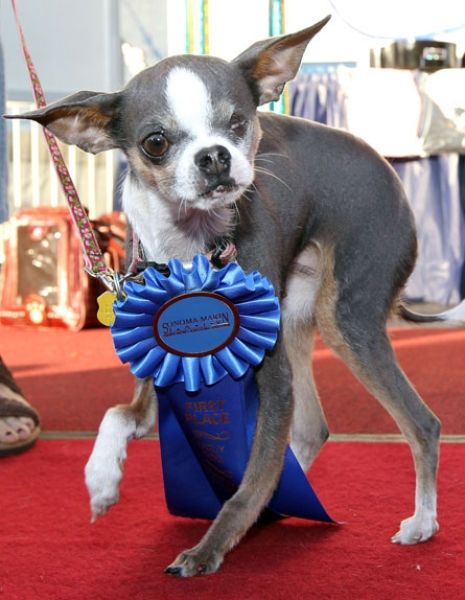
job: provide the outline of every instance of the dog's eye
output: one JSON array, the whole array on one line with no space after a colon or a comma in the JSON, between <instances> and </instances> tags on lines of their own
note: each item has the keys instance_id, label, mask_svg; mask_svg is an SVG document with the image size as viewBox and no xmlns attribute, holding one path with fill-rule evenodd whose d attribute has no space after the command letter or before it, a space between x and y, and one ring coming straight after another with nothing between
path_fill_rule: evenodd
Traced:
<instances>
[{"instance_id":1,"label":"dog's eye","mask_svg":"<svg viewBox=\"0 0 465 600\"><path fill-rule=\"evenodd\" d=\"M238 114L234 113L230 120L230 127L234 134L238 136L242 136L245 134L247 122L246 122L245 118Z\"/></svg>"},{"instance_id":2,"label":"dog's eye","mask_svg":"<svg viewBox=\"0 0 465 600\"><path fill-rule=\"evenodd\" d=\"M162 132L161 132L151 134L144 139L141 143L141 147L144 153L150 158L158 159L162 158L167 151L169 146L169 142L168 141Z\"/></svg>"}]
</instances>

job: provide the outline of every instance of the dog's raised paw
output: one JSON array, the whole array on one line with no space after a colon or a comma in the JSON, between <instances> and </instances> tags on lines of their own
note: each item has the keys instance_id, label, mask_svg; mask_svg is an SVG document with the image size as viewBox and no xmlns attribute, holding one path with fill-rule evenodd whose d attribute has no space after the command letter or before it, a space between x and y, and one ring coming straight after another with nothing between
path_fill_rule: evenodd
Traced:
<instances>
[{"instance_id":1,"label":"dog's raised paw","mask_svg":"<svg viewBox=\"0 0 465 600\"><path fill-rule=\"evenodd\" d=\"M421 515L415 515L402 521L399 530L391 539L392 543L404 545L411 545L427 541L429 539L439 530L439 526L434 514L423 514Z\"/></svg>"},{"instance_id":2,"label":"dog's raised paw","mask_svg":"<svg viewBox=\"0 0 465 600\"><path fill-rule=\"evenodd\" d=\"M95 496L91 498L90 506L91 510L91 523L94 523L98 517L105 515L111 507L118 502L119 498L119 492L114 495L110 496L101 495Z\"/></svg>"},{"instance_id":3,"label":"dog's raised paw","mask_svg":"<svg viewBox=\"0 0 465 600\"><path fill-rule=\"evenodd\" d=\"M101 461L93 454L89 460L85 468L85 481L90 496L91 522L95 522L98 517L103 515L108 511L110 507L117 503L119 499L119 487L122 477L122 467L120 463L112 458L109 460Z\"/></svg>"},{"instance_id":4,"label":"dog's raised paw","mask_svg":"<svg viewBox=\"0 0 465 600\"><path fill-rule=\"evenodd\" d=\"M198 547L180 553L173 563L165 568L165 573L180 577L190 577L196 575L204 575L216 572L220 567L223 561L223 556L217 552L204 550Z\"/></svg>"}]
</instances>

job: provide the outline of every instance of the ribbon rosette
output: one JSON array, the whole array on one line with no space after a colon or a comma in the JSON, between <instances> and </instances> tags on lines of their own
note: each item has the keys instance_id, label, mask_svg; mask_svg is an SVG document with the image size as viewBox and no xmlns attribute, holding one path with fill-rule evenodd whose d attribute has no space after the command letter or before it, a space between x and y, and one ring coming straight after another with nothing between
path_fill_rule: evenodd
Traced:
<instances>
[{"instance_id":1,"label":"ribbon rosette","mask_svg":"<svg viewBox=\"0 0 465 600\"><path fill-rule=\"evenodd\" d=\"M252 446L259 400L253 368L260 364L268 350L275 345L279 329L280 307L271 282L256 272L246 274L238 264L232 263L219 270L213 269L205 256L198 255L189 269L176 259L169 260L169 277L150 267L144 271L145 285L132 282L125 284L126 299L115 304L115 319L112 329L113 340L119 359L130 364L131 372L139 378L153 376L159 407L159 429L165 492L168 508L174 514L192 517L214 518L223 504L235 491L241 482ZM267 508L272 514L297 516L325 521L332 521L315 494L291 449L287 447L281 480Z\"/></svg>"},{"instance_id":2,"label":"ribbon rosette","mask_svg":"<svg viewBox=\"0 0 465 600\"><path fill-rule=\"evenodd\" d=\"M279 304L270 281L256 272L246 274L237 263L231 263L219 271L214 270L205 256L199 255L194 258L192 268L186 269L178 259L169 260L170 277L165 276L153 268L147 268L144 273L145 286L132 282L125 285L126 300L116 303L115 320L112 331L115 348L120 360L130 363L132 373L139 379L153 375L155 386L163 387L184 381L186 391L196 392L203 384L213 385L228 374L236 379L242 377L250 366L256 366L262 362L266 351L273 347L277 339L280 315ZM193 292L213 292L234 304L240 322L236 336L231 336L228 344L212 354L203 352L201 356L186 356L179 350L175 353L162 346L154 334L154 317L163 305L174 298ZM193 324L189 317L178 320L178 335L187 334L198 337L206 329L201 329L202 321ZM219 329L213 321L206 335L218 334ZM211 315L203 315L205 323Z\"/></svg>"}]
</instances>

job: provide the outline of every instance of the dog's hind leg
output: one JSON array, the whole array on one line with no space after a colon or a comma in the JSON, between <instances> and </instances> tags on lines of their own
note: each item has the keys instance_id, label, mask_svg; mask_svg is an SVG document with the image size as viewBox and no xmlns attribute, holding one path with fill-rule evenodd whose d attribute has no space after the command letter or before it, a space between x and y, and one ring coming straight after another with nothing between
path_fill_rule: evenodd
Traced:
<instances>
[{"instance_id":1,"label":"dog's hind leg","mask_svg":"<svg viewBox=\"0 0 465 600\"><path fill-rule=\"evenodd\" d=\"M311 353L313 346L314 329L311 325L300 329L284 325L284 332L286 343L286 347L292 370L292 388L294 404L291 432L291 447L299 463L304 471L308 470L321 447L328 438L329 434L327 423L322 409L314 381L311 360Z\"/></svg>"},{"instance_id":2,"label":"dog's hind leg","mask_svg":"<svg viewBox=\"0 0 465 600\"><path fill-rule=\"evenodd\" d=\"M314 308L315 300L321 281L320 265L321 251L316 243L311 243L297 258L286 283L286 296L282 305L282 325L285 344L292 371L293 413L291 432L291 447L303 470L307 470L321 447L327 439L329 434L328 429L315 386L311 361L314 337Z\"/></svg>"},{"instance_id":3,"label":"dog's hind leg","mask_svg":"<svg viewBox=\"0 0 465 600\"><path fill-rule=\"evenodd\" d=\"M108 409L101 423L92 453L85 467L85 481L89 493L91 512L93 522L99 516L105 514L110 507L119 501L119 487L123 474L124 461L127 455L127 444L130 439L144 437L153 427L156 420L156 402L152 377L141 380L136 380L134 396L131 404L118 405Z\"/></svg>"},{"instance_id":4,"label":"dog's hind leg","mask_svg":"<svg viewBox=\"0 0 465 600\"><path fill-rule=\"evenodd\" d=\"M399 531L392 538L393 543L412 544L428 540L438 529L437 519L436 480L438 463L440 423L437 417L427 407L412 386L398 364L386 332L385 320L373 307L372 294L351 294L358 299L348 307L345 300L337 300L337 290L333 289L330 294L323 294L316 307L317 322L324 340L346 363L357 377L380 402L392 416L409 443L414 458L416 473L415 511L413 516L402 521ZM328 288L328 280L324 286Z\"/></svg>"}]
</instances>

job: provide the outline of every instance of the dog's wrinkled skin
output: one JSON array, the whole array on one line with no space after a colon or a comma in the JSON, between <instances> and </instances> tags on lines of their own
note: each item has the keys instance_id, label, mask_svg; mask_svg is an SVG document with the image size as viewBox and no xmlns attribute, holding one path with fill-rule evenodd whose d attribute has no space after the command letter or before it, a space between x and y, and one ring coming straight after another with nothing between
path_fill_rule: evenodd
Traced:
<instances>
[{"instance_id":1,"label":"dog's wrinkled skin","mask_svg":"<svg viewBox=\"0 0 465 600\"><path fill-rule=\"evenodd\" d=\"M233 231L239 262L246 271L257 270L272 280L283 307L283 332L275 348L257 372L260 400L257 429L249 463L240 487L223 508L198 545L180 554L166 571L183 576L216 572L228 552L255 522L275 488L282 467L284 452L291 430L292 447L305 470L329 435L309 366L314 328L318 327L324 340L393 416L412 447L417 477L414 515L403 521L392 542L411 545L429 539L436 531L436 477L440 423L422 401L398 366L386 332L386 319L415 263L416 241L413 220L400 183L388 164L364 143L347 134L303 120L256 112L257 106L280 97L284 84L295 76L308 41L325 25L325 20L301 32L257 43L230 63L211 57L181 56L169 58L137 75L122 92L111 94L81 92L26 116L39 122L65 141L92 152L118 147L126 154L130 166L124 192L124 206L149 258L161 262L173 256L189 262L198 252L205 252L216 237ZM128 438L144 436L155 423L154 399L148 382L141 382L132 405L113 408L106 415L85 473L94 519L116 502Z\"/></svg>"}]
</instances>

